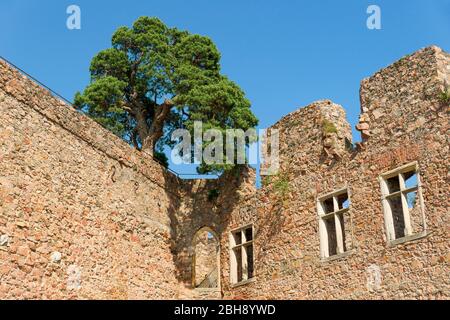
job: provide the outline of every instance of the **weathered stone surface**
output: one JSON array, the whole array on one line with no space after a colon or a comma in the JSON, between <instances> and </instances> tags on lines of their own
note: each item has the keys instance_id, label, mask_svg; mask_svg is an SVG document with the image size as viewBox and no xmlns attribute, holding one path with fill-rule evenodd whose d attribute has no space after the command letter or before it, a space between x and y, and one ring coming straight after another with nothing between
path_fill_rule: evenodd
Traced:
<instances>
[{"instance_id":1,"label":"weathered stone surface","mask_svg":"<svg viewBox=\"0 0 450 320\"><path fill-rule=\"evenodd\" d=\"M406 57L363 81L361 87L361 129L364 142L353 148L351 130L342 107L327 100L315 102L284 117L272 127L280 130L280 175L263 180L263 187L257 191L254 185L255 171L245 168L211 181L182 181L167 171L147 155L133 149L114 135L60 101L0 60L0 236L0 299L200 299L224 297L234 299L389 299L397 298L449 299L448 172L448 108L439 99L439 94L450 80L450 56L433 46ZM380 174L413 161L418 162L425 206L426 226L418 224L425 236L419 239L390 247L386 241L379 180ZM321 261L316 204L318 196L347 186L350 198L349 219L344 221L348 255L332 261ZM219 238L220 267L219 290L193 290L195 235L206 226ZM255 279L241 286L230 285L230 231L248 225L254 224ZM283 179L289 185L285 191L277 189L276 180ZM203 256L209 265L214 263L205 248ZM216 190L217 198L208 197L210 190ZM199 275L208 274L199 266Z\"/></svg>"},{"instance_id":2,"label":"weathered stone surface","mask_svg":"<svg viewBox=\"0 0 450 320\"><path fill-rule=\"evenodd\" d=\"M263 188L254 195L238 201L230 211L220 215L227 216L222 238L222 284L225 298L237 299L448 299L450 290L449 266L446 258L450 248L448 229L449 218L448 203L449 130L448 107L443 107L438 97L446 82L450 84L450 57L438 48L430 46L384 69L362 82L361 94L363 121L360 126L365 141L356 150L346 149L341 151L342 158L328 161L321 143L321 118L329 105L319 102L292 113L273 126L280 130L281 174L289 180L289 191L287 203L281 200L272 179L264 179ZM427 237L390 247L386 241L379 177L383 173L417 160L420 174L425 207ZM346 222L346 244L350 254L337 260L321 261L316 201L318 195L334 191L347 186L350 197L350 221ZM255 251L255 281L239 287L230 286L229 275L228 232L232 229L252 222L256 226ZM343 111L339 117L332 120L340 134L349 136L343 108L334 107Z\"/></svg>"},{"instance_id":3,"label":"weathered stone surface","mask_svg":"<svg viewBox=\"0 0 450 320\"><path fill-rule=\"evenodd\" d=\"M170 238L171 218L177 210L180 197L176 194L178 180L150 158L133 149L97 124L54 97L2 61L0 61L0 217L0 235L9 235L9 241L2 237L0 249L0 299L22 298L27 299L176 299L183 288L177 279Z\"/></svg>"},{"instance_id":4,"label":"weathered stone surface","mask_svg":"<svg viewBox=\"0 0 450 320\"><path fill-rule=\"evenodd\" d=\"M53 263L58 263L60 262L62 258L62 254L60 252L56 251L52 253L50 257L50 261Z\"/></svg>"}]
</instances>

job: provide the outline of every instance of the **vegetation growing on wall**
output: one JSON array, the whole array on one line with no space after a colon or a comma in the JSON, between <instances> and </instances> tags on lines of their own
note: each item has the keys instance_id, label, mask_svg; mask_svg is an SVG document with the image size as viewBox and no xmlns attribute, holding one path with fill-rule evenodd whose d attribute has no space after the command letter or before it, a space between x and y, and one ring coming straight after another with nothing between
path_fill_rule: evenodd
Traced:
<instances>
[{"instance_id":1,"label":"vegetation growing on wall","mask_svg":"<svg viewBox=\"0 0 450 320\"><path fill-rule=\"evenodd\" d=\"M271 180L272 188L276 197L278 202L282 204L283 206L287 206L289 202L288 200L289 198L289 194L291 190L291 188L288 175L287 173L280 173L274 176L271 176Z\"/></svg>"},{"instance_id":2,"label":"vegetation growing on wall","mask_svg":"<svg viewBox=\"0 0 450 320\"><path fill-rule=\"evenodd\" d=\"M338 131L336 127L333 123L328 120L324 119L322 123L322 129L324 134L335 133L339 132Z\"/></svg>"}]
</instances>

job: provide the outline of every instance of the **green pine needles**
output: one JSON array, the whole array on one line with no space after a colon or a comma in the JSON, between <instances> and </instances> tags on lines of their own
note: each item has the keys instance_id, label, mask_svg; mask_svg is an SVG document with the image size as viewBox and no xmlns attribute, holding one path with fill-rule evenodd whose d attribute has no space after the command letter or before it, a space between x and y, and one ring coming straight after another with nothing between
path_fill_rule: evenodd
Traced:
<instances>
[{"instance_id":1,"label":"green pine needles","mask_svg":"<svg viewBox=\"0 0 450 320\"><path fill-rule=\"evenodd\" d=\"M258 120L250 109L250 103L240 87L221 73L220 59L221 55L214 43L207 37L168 27L157 18L141 17L134 22L132 27L121 27L112 35L112 47L98 53L93 59L90 66L91 82L84 91L75 95L75 106L107 128L137 148L157 156L161 160L166 163L164 151L166 147L172 148L176 143L170 139L172 131L180 128L187 129L193 133L194 121L201 121L205 127L218 129L224 132L228 129L240 129L245 130L256 127ZM208 166L203 163L198 170L203 173L214 171L219 172L230 169L234 165Z\"/></svg>"}]
</instances>

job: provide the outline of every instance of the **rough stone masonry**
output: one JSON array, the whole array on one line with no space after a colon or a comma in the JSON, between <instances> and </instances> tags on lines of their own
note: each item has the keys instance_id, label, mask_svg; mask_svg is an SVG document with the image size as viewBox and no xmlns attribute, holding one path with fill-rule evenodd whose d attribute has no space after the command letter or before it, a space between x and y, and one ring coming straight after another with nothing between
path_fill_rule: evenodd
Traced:
<instances>
[{"instance_id":1,"label":"rough stone masonry","mask_svg":"<svg viewBox=\"0 0 450 320\"><path fill-rule=\"evenodd\" d=\"M450 295L449 188L449 101L444 94L450 83L450 56L439 48L432 46L405 57L361 82L361 117L357 129L361 131L363 141L354 145L344 109L330 101L318 101L287 115L272 127L280 130L280 174L263 178L263 187L257 190L254 185L255 172L247 168L226 174L214 181L181 180L94 122L65 104L3 61L0 61L0 299L165 299L206 298L253 299L448 299ZM195 289L195 240L198 232L207 228L218 238L219 249L217 290ZM406 183L412 165L419 177L411 190ZM247 238L241 249L230 241L237 233ZM236 281L232 275L247 272L247 278ZM415 193L414 201L401 195ZM245 255L236 260L236 251ZM409 206L408 215L400 210Z\"/></svg>"}]
</instances>

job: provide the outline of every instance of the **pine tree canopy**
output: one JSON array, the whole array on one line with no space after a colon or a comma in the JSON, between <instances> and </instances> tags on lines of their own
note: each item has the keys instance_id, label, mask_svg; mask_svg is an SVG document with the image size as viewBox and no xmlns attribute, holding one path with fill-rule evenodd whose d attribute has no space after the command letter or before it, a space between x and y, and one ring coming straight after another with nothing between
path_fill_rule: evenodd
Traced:
<instances>
[{"instance_id":1,"label":"pine tree canopy","mask_svg":"<svg viewBox=\"0 0 450 320\"><path fill-rule=\"evenodd\" d=\"M121 26L112 36L112 47L98 53L93 59L90 66L91 81L84 91L75 95L75 106L137 148L152 155L159 160L167 161L163 152L165 147L173 148L174 142L169 138L174 130L184 128L193 133L194 121L202 121L204 129L214 128L221 130L224 134L226 129L241 129L245 131L256 126L258 121L250 108L250 103L240 87L221 73L220 61L221 55L212 40L207 37L168 27L157 18L141 17L136 20L131 28ZM207 165L203 162L197 170L202 173L218 172L232 168L234 165Z\"/></svg>"}]
</instances>

